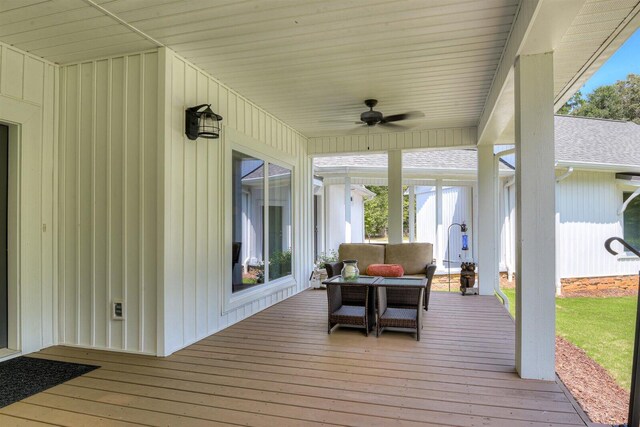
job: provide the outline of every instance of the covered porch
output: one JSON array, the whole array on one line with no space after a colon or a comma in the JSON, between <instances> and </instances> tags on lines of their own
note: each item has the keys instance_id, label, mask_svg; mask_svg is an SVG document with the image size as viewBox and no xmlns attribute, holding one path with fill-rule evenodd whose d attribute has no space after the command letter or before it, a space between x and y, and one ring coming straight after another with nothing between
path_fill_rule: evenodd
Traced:
<instances>
[{"instance_id":1,"label":"covered porch","mask_svg":"<svg viewBox=\"0 0 640 427\"><path fill-rule=\"evenodd\" d=\"M390 425L440 426L445 425L469 426L476 425L516 426L585 425L583 415L560 383L520 379L515 368L515 323L493 296L470 297L438 292L433 293L429 311L424 314L423 340L417 343L409 333L385 332L379 337L365 337L360 330L339 328L330 335L326 333L326 294L321 291L307 290L165 358L59 346L48 348L31 356L102 366L95 371L0 410L0 423L13 426L35 421L65 425L133 423L183 425L208 425L227 424L272 426L335 425L383 426Z\"/></svg>"},{"instance_id":2,"label":"covered porch","mask_svg":"<svg viewBox=\"0 0 640 427\"><path fill-rule=\"evenodd\" d=\"M301 425L308 423L355 425L581 425L583 420L555 378L555 228L553 115L640 24L640 0L615 0L367 1L282 1L212 2L89 0L53 1L17 0L0 7L0 121L8 149L6 194L4 284L0 288L0 360L22 355L96 363L100 369L0 410L0 424L36 421L61 424L202 424ZM433 308L425 314L423 342L404 334L386 333L379 339L344 330L326 335L326 294L307 290L314 263L313 158L346 154L384 153L388 156L389 242L402 242L403 152L430 149L477 149L475 240L481 297L433 294ZM517 312L515 324L493 295L498 282L498 164L495 146L510 145L515 153ZM218 139L186 137L185 112L208 105L223 118ZM425 116L404 128L381 119L418 111ZM376 123L363 121L363 100L379 99ZM250 245L263 247L261 251L243 253ZM244 256L247 272L236 266Z\"/></svg>"}]
</instances>

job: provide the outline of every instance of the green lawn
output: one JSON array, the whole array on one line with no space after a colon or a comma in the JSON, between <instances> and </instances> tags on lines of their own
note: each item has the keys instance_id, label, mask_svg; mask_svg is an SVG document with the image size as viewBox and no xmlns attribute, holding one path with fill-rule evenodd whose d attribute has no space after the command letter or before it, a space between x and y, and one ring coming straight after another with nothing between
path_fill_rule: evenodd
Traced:
<instances>
[{"instance_id":1,"label":"green lawn","mask_svg":"<svg viewBox=\"0 0 640 427\"><path fill-rule=\"evenodd\" d=\"M557 333L585 351L590 357L608 370L621 386L628 390L630 389L631 370L637 298L631 297L589 298L581 297L556 299L556 321ZM504 293L509 297L511 314L515 316L515 289L503 289Z\"/></svg>"}]
</instances>

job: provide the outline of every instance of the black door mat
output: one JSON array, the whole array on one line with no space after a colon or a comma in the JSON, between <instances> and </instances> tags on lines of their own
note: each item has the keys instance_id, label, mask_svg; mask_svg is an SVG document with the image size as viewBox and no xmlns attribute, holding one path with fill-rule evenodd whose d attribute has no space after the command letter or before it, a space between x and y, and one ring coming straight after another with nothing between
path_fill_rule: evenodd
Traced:
<instances>
[{"instance_id":1,"label":"black door mat","mask_svg":"<svg viewBox=\"0 0 640 427\"><path fill-rule=\"evenodd\" d=\"M98 366L87 365L63 362L29 357L18 357L13 359L0 363L0 408L4 407L18 401L82 375L98 368Z\"/></svg>"}]
</instances>

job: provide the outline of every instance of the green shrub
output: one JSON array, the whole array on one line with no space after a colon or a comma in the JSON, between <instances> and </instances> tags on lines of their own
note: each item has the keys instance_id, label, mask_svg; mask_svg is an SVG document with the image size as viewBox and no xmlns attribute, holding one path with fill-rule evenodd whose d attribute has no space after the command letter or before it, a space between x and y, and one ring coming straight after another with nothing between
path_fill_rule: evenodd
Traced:
<instances>
[{"instance_id":1,"label":"green shrub","mask_svg":"<svg viewBox=\"0 0 640 427\"><path fill-rule=\"evenodd\" d=\"M286 251L277 251L271 254L269 258L269 279L271 280L286 276L291 274L292 270L292 253L290 249Z\"/></svg>"}]
</instances>

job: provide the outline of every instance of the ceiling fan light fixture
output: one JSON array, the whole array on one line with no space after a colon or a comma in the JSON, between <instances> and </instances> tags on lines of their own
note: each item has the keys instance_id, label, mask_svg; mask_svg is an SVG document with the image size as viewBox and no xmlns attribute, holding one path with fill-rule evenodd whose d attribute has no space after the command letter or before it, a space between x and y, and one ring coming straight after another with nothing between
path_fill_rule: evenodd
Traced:
<instances>
[{"instance_id":1,"label":"ceiling fan light fixture","mask_svg":"<svg viewBox=\"0 0 640 427\"><path fill-rule=\"evenodd\" d=\"M382 113L376 111L370 110L371 111L366 111L361 114L360 118L362 122L367 124L369 126L373 126L381 121L382 121L383 117Z\"/></svg>"},{"instance_id":2,"label":"ceiling fan light fixture","mask_svg":"<svg viewBox=\"0 0 640 427\"><path fill-rule=\"evenodd\" d=\"M408 112L407 113L385 116L380 112L372 109L377 105L378 101L375 99L367 99L363 102L370 110L361 113L359 122L355 122L355 124L363 125L368 127L372 127L378 125L391 129L401 130L402 129L409 129L410 127L397 124L391 122L396 122L404 120L412 120L424 117L424 113L416 111Z\"/></svg>"}]
</instances>

